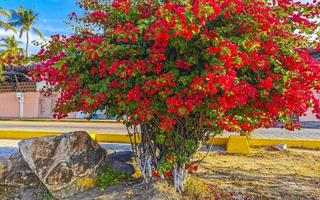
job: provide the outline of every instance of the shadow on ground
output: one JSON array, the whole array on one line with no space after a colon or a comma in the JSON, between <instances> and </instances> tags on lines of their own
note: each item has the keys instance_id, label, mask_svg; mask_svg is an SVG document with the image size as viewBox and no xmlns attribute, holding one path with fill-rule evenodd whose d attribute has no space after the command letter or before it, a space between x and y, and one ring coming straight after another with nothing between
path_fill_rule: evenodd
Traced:
<instances>
[{"instance_id":1,"label":"shadow on ground","mask_svg":"<svg viewBox=\"0 0 320 200\"><path fill-rule=\"evenodd\" d=\"M14 152L18 151L18 148L16 147L0 147L0 157L7 158L9 158Z\"/></svg>"}]
</instances>

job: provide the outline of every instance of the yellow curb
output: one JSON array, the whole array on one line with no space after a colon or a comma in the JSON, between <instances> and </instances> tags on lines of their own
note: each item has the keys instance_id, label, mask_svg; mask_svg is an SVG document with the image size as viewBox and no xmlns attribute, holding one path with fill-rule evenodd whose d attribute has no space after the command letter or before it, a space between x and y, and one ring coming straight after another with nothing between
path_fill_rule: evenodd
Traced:
<instances>
[{"instance_id":1,"label":"yellow curb","mask_svg":"<svg viewBox=\"0 0 320 200\"><path fill-rule=\"evenodd\" d=\"M15 131L0 130L0 139L4 139L19 140L29 139L32 138L50 136L57 136L63 134L60 132L54 132L32 131ZM92 133L89 133L90 137L94 140L96 139L96 135Z\"/></svg>"},{"instance_id":2,"label":"yellow curb","mask_svg":"<svg viewBox=\"0 0 320 200\"><path fill-rule=\"evenodd\" d=\"M320 149L320 140L304 140L282 139L248 139L249 146L273 146L279 144L285 144L289 147L301 148L310 149ZM0 139L5 139L20 140L32 138L37 137L50 136L61 135L62 132L38 131L30 131L8 130L0 130ZM90 133L91 138L98 142L113 143L130 143L130 138L128 135L113 133ZM217 138L210 138L208 143L218 146L226 146L230 149L231 148L240 148L239 153L244 149L247 147L240 147L239 143L231 141L229 138L215 137ZM137 136L136 140L139 142L139 138ZM232 146L236 145L236 147Z\"/></svg>"},{"instance_id":3,"label":"yellow curb","mask_svg":"<svg viewBox=\"0 0 320 200\"><path fill-rule=\"evenodd\" d=\"M0 118L0 121L4 121L21 122L52 122L75 123L110 123L121 124L124 122L121 120L94 120L76 119L65 119L61 120L51 119L26 119L8 118Z\"/></svg>"},{"instance_id":4,"label":"yellow curb","mask_svg":"<svg viewBox=\"0 0 320 200\"><path fill-rule=\"evenodd\" d=\"M5 131L0 131L0 139L7 139L7 132Z\"/></svg>"},{"instance_id":5,"label":"yellow curb","mask_svg":"<svg viewBox=\"0 0 320 200\"><path fill-rule=\"evenodd\" d=\"M130 139L129 135L119 134L107 134L100 133L96 134L96 141L98 142L115 143L130 143ZM136 141L139 143L140 141L138 137L136 137ZM134 142L134 138L132 137L131 138Z\"/></svg>"},{"instance_id":6,"label":"yellow curb","mask_svg":"<svg viewBox=\"0 0 320 200\"><path fill-rule=\"evenodd\" d=\"M12 130L14 131L1 130L0 132L0 136L4 136L6 137L1 137L1 139L21 140L26 139L38 137L49 136L54 136L62 134L59 132L52 132L34 131L20 131Z\"/></svg>"},{"instance_id":7,"label":"yellow curb","mask_svg":"<svg viewBox=\"0 0 320 200\"><path fill-rule=\"evenodd\" d=\"M96 141L96 134L92 133L89 133L89 135L92 139Z\"/></svg>"},{"instance_id":8,"label":"yellow curb","mask_svg":"<svg viewBox=\"0 0 320 200\"><path fill-rule=\"evenodd\" d=\"M216 137L213 138L212 136L210 139L209 137L208 143L214 145L220 146L224 146L227 145L229 139L228 138Z\"/></svg>"},{"instance_id":9,"label":"yellow curb","mask_svg":"<svg viewBox=\"0 0 320 200\"><path fill-rule=\"evenodd\" d=\"M304 140L286 139L249 139L248 141L250 146L273 146L279 144L286 144L288 148L289 147L299 148L312 149L320 149L320 140Z\"/></svg>"},{"instance_id":10,"label":"yellow curb","mask_svg":"<svg viewBox=\"0 0 320 200\"><path fill-rule=\"evenodd\" d=\"M227 153L238 154L249 154L251 153L248 141L246 136L230 136L228 141L226 151L227 149Z\"/></svg>"}]
</instances>

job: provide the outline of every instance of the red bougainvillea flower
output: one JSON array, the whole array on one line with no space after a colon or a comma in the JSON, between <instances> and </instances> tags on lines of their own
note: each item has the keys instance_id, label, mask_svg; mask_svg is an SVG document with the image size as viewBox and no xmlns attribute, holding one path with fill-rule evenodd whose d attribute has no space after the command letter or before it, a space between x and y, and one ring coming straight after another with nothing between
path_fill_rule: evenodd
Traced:
<instances>
[{"instance_id":1,"label":"red bougainvillea flower","mask_svg":"<svg viewBox=\"0 0 320 200\"><path fill-rule=\"evenodd\" d=\"M69 37L56 35L36 56L38 63L33 74L36 80L45 82L52 87L44 89L49 95L53 90L61 94L55 108L57 118L67 117L68 113L82 111L92 116L96 111L108 108L107 113L121 118L125 117L127 126L136 125L143 138L141 147L148 148L141 162L153 166L149 171L158 171L154 175L176 176L179 167L190 172L197 170L198 166L188 164L198 145L212 133L221 133L225 131L243 132L248 133L258 128L264 127L268 128L282 121L285 128L292 130L300 127L293 122L292 115L303 115L310 107L316 116L320 118L320 106L317 94L320 89L320 63L310 55L319 53L319 31L317 20L320 16L320 1L305 3L289 0L275 0L271 2L251 0L231 0L225 1L207 0L166 1L146 0L138 1L120 0L110 1L80 0L79 5L86 9L84 16L70 15L73 19L85 27L79 27L78 32ZM175 160L165 158L174 155ZM13 59L7 58L8 63Z\"/></svg>"}]
</instances>

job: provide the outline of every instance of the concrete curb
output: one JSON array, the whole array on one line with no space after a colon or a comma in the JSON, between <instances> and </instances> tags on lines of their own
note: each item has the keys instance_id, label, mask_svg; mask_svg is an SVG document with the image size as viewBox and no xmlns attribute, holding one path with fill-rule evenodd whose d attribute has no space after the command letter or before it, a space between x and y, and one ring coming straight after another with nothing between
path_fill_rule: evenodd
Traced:
<instances>
[{"instance_id":1,"label":"concrete curb","mask_svg":"<svg viewBox=\"0 0 320 200\"><path fill-rule=\"evenodd\" d=\"M285 144L289 147L301 148L310 149L320 149L320 140L306 140L284 139L260 139L252 138L248 140L249 146L273 146L279 144ZM0 130L0 139L20 140L38 137L49 136L54 136L62 134L61 132L36 131L29 131L7 130ZM114 143L130 143L130 137L128 135L111 133L89 133L92 138L97 142ZM208 143L218 146L226 146L230 138L215 137L217 138L210 138ZM135 140L139 142L138 136ZM133 140L135 138L131 138Z\"/></svg>"},{"instance_id":2,"label":"concrete curb","mask_svg":"<svg viewBox=\"0 0 320 200\"><path fill-rule=\"evenodd\" d=\"M249 146L274 146L278 144L286 144L288 148L289 147L299 148L312 149L320 149L320 140L307 140L289 139L259 139L253 138L248 140L249 144Z\"/></svg>"}]
</instances>

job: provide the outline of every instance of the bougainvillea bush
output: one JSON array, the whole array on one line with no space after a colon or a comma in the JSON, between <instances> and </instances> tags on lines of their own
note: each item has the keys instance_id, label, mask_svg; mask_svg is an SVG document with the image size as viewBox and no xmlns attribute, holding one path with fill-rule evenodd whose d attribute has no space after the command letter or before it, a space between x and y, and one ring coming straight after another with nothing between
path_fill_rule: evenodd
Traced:
<instances>
[{"instance_id":1,"label":"bougainvillea bush","mask_svg":"<svg viewBox=\"0 0 320 200\"><path fill-rule=\"evenodd\" d=\"M64 118L69 112L80 111L92 114L107 107L108 113L124 119L130 133L140 138L140 145L133 136L132 141L143 175L147 181L153 176L171 179L179 191L183 190L182 184L187 176L199 167L191 160L200 145L206 141L208 137L226 131L248 133L256 128L273 126L278 122L283 122L284 128L293 129L298 126L291 119L291 115L303 115L308 108L313 108L314 113L319 117L319 101L314 94L320 87L319 63L309 55L309 50L319 48L317 35L318 27L316 18L319 17L320 2L304 4L285 0L269 2L262 0L183 0L179 1L131 0L115 0L111 2L103 0L82 0L78 5L86 10L85 15L80 17L73 13L70 18L79 25L72 36L68 37L56 35L48 45L43 47L37 58L40 63L34 75L38 81L46 81L51 87L45 92L58 91L62 94L55 108L57 118Z\"/></svg>"}]
</instances>

